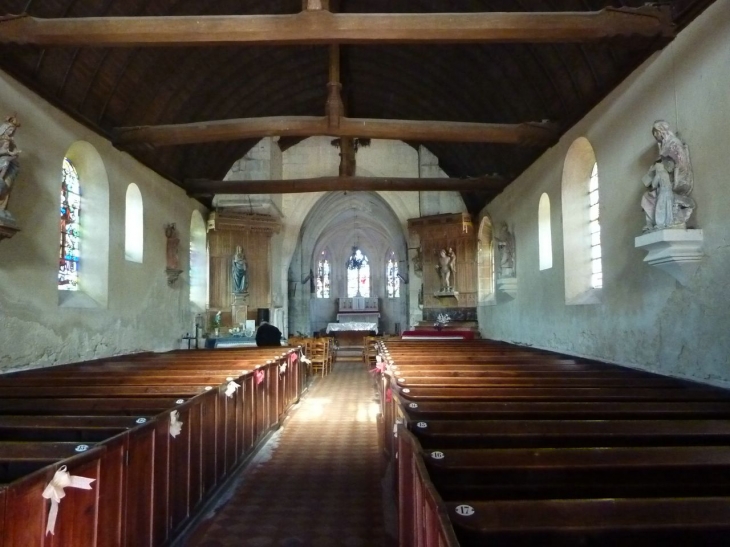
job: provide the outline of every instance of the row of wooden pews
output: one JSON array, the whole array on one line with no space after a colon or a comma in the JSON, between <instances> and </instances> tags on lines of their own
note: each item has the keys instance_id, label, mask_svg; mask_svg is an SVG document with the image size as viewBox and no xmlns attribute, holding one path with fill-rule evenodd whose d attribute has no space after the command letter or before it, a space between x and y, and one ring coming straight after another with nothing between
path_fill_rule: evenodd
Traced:
<instances>
[{"instance_id":1,"label":"row of wooden pews","mask_svg":"<svg viewBox=\"0 0 730 547\"><path fill-rule=\"evenodd\" d=\"M169 546L184 533L238 467L247 460L302 394L305 378L298 348L246 348L240 349L138 354L0 375L0 547L57 546ZM63 469L73 477L92 478L91 489L64 487L52 535L46 530L54 503L42 495L50 495L63 476Z\"/></svg>"},{"instance_id":2,"label":"row of wooden pews","mask_svg":"<svg viewBox=\"0 0 730 547\"><path fill-rule=\"evenodd\" d=\"M389 366L382 380L384 446L396 462L401 546L520 546L525 545L636 546L726 546L730 535L730 392L634 370L491 341L437 342L389 340L379 348Z\"/></svg>"}]
</instances>

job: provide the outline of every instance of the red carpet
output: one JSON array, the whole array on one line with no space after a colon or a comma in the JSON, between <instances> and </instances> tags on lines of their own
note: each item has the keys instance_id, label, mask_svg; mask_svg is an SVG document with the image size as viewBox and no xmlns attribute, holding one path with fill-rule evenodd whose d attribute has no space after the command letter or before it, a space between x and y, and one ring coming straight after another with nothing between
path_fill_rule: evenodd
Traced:
<instances>
[{"instance_id":1,"label":"red carpet","mask_svg":"<svg viewBox=\"0 0 730 547\"><path fill-rule=\"evenodd\" d=\"M379 547L389 545L384 530L381 480L383 460L378 447L375 415L377 411L372 380L362 363L343 362L335 364L333 373L318 381L303 399L299 407L286 422L278 437L265 447L257 458L243 473L228 502L200 526L188 544L192 547L246 546L305 547Z\"/></svg>"}]
</instances>

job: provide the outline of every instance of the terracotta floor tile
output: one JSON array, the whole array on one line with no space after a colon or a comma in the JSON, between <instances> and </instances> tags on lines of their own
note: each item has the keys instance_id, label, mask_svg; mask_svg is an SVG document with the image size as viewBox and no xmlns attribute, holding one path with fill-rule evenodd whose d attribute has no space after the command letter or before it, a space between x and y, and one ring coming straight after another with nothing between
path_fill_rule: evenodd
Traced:
<instances>
[{"instance_id":1,"label":"terracotta floor tile","mask_svg":"<svg viewBox=\"0 0 730 547\"><path fill-rule=\"evenodd\" d=\"M382 499L382 456L379 450L375 417L377 410L373 380L360 362L336 363L332 374L317 381L285 424L269 459L248 467L228 502L220 507L209 520L204 521L188 542L189 547L220 547L224 546L263 547L384 547L392 544L384 530Z\"/></svg>"}]
</instances>

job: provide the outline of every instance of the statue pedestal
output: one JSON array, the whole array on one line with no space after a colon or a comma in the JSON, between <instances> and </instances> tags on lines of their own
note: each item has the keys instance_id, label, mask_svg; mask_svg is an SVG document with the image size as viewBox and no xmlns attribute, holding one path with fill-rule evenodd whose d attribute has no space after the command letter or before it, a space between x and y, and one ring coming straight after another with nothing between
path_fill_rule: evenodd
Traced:
<instances>
[{"instance_id":1,"label":"statue pedestal","mask_svg":"<svg viewBox=\"0 0 730 547\"><path fill-rule=\"evenodd\" d=\"M12 238L16 233L20 231L14 219L10 213L6 211L0 211L0 240Z\"/></svg>"},{"instance_id":2,"label":"statue pedestal","mask_svg":"<svg viewBox=\"0 0 730 547\"><path fill-rule=\"evenodd\" d=\"M247 303L248 293L232 293L232 321L234 325L245 324L247 317L247 312L248 308Z\"/></svg>"},{"instance_id":3,"label":"statue pedestal","mask_svg":"<svg viewBox=\"0 0 730 547\"><path fill-rule=\"evenodd\" d=\"M451 290L443 290L441 291L436 291L432 294L437 298L449 298L447 297L455 298L458 302L459 296L459 292Z\"/></svg>"},{"instance_id":4,"label":"statue pedestal","mask_svg":"<svg viewBox=\"0 0 730 547\"><path fill-rule=\"evenodd\" d=\"M168 286L173 286L179 277L183 270L180 269L166 268L165 273L166 271Z\"/></svg>"},{"instance_id":5,"label":"statue pedestal","mask_svg":"<svg viewBox=\"0 0 730 547\"><path fill-rule=\"evenodd\" d=\"M702 258L703 231L699 229L676 229L668 228L649 232L635 238L635 247L644 249L649 252L643 261L659 268L675 278L684 286L697 269Z\"/></svg>"},{"instance_id":6,"label":"statue pedestal","mask_svg":"<svg viewBox=\"0 0 730 547\"><path fill-rule=\"evenodd\" d=\"M501 291L508 294L512 297L516 297L517 289L517 277L501 277L497 279L497 288Z\"/></svg>"}]
</instances>

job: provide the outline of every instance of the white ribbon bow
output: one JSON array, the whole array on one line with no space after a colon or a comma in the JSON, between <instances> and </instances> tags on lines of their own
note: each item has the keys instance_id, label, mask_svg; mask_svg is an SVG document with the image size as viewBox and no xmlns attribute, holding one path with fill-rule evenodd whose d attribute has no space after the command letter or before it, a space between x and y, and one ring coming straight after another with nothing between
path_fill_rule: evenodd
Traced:
<instances>
[{"instance_id":1,"label":"white ribbon bow","mask_svg":"<svg viewBox=\"0 0 730 547\"><path fill-rule=\"evenodd\" d=\"M305 356L304 355L301 359L301 361L307 364L311 364L311 360Z\"/></svg>"},{"instance_id":2,"label":"white ribbon bow","mask_svg":"<svg viewBox=\"0 0 730 547\"><path fill-rule=\"evenodd\" d=\"M287 363L284 363L280 365L279 370L280 374L282 374L286 373L287 367Z\"/></svg>"},{"instance_id":3,"label":"white ribbon bow","mask_svg":"<svg viewBox=\"0 0 730 547\"><path fill-rule=\"evenodd\" d=\"M54 535L55 524L58 513L58 506L61 500L65 495L64 489L67 487L91 490L90 484L97 480L79 476L73 476L68 473L66 466L62 466L56 472L53 478L42 493L42 497L51 500L51 506L47 521L46 534L50 533Z\"/></svg>"},{"instance_id":4,"label":"white ribbon bow","mask_svg":"<svg viewBox=\"0 0 730 547\"><path fill-rule=\"evenodd\" d=\"M173 410L170 414L170 435L174 438L180 434L182 429L183 422L179 421L179 413L177 410Z\"/></svg>"},{"instance_id":5,"label":"white ribbon bow","mask_svg":"<svg viewBox=\"0 0 730 547\"><path fill-rule=\"evenodd\" d=\"M226 388L225 395L230 398L235 394L240 386L240 384L238 384L234 381L229 381Z\"/></svg>"}]
</instances>

